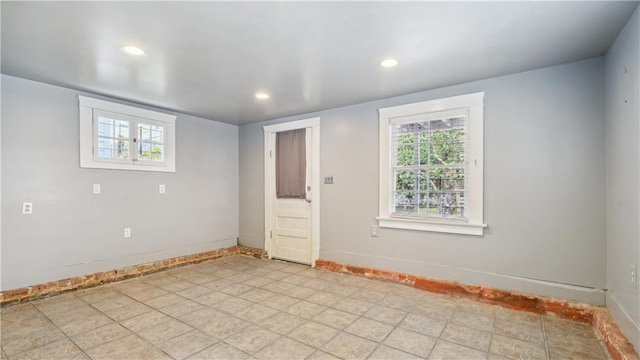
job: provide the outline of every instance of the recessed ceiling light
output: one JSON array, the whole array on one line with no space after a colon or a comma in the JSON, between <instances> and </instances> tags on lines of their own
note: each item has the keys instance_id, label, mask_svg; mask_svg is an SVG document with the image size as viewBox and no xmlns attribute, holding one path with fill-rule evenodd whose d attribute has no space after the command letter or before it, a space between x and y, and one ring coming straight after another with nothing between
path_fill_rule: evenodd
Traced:
<instances>
[{"instance_id":1,"label":"recessed ceiling light","mask_svg":"<svg viewBox=\"0 0 640 360\"><path fill-rule=\"evenodd\" d=\"M380 66L387 68L394 67L397 65L398 65L398 61L395 59L391 58L387 58L380 62Z\"/></svg>"},{"instance_id":2,"label":"recessed ceiling light","mask_svg":"<svg viewBox=\"0 0 640 360\"><path fill-rule=\"evenodd\" d=\"M258 99L264 100L269 98L269 94L262 92L260 92L255 94L255 97Z\"/></svg>"},{"instance_id":3,"label":"recessed ceiling light","mask_svg":"<svg viewBox=\"0 0 640 360\"><path fill-rule=\"evenodd\" d=\"M141 48L134 46L125 46L121 48L121 50L129 54L139 56L144 55L145 53Z\"/></svg>"}]
</instances>

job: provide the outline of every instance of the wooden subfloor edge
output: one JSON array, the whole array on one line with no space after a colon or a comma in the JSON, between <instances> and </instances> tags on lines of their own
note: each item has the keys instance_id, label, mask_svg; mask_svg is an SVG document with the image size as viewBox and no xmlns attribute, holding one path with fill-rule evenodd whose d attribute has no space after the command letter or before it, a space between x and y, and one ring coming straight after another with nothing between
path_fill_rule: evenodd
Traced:
<instances>
[{"instance_id":1,"label":"wooden subfloor edge","mask_svg":"<svg viewBox=\"0 0 640 360\"><path fill-rule=\"evenodd\" d=\"M599 308L594 312L593 323L597 333L603 340L611 356L615 360L640 360L640 357L628 339L617 325L609 310L604 308Z\"/></svg>"},{"instance_id":2,"label":"wooden subfloor edge","mask_svg":"<svg viewBox=\"0 0 640 360\"><path fill-rule=\"evenodd\" d=\"M52 295L96 286L102 284L124 280L178 267L237 254L241 254L261 258L266 258L266 253L264 250L242 246L232 246L234 247L225 248L193 254L116 269L46 283L8 290L0 292L0 305L4 305L20 303Z\"/></svg>"},{"instance_id":3,"label":"wooden subfloor edge","mask_svg":"<svg viewBox=\"0 0 640 360\"><path fill-rule=\"evenodd\" d=\"M395 282L423 290L500 306L511 309L545 315L552 315L562 318L592 324L598 334L604 341L610 354L614 360L640 360L637 352L613 319L608 309L602 307L536 295L450 281L427 278L404 273L381 269L358 266L320 259L315 262L316 267L327 270L361 276L368 278Z\"/></svg>"}]
</instances>

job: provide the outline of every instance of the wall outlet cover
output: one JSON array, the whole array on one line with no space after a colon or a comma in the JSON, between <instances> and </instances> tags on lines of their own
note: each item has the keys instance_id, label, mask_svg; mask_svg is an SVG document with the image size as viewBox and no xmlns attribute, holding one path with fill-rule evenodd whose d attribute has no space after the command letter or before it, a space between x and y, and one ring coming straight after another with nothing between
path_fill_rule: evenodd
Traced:
<instances>
[{"instance_id":1,"label":"wall outlet cover","mask_svg":"<svg viewBox=\"0 0 640 360\"><path fill-rule=\"evenodd\" d=\"M376 225L372 225L371 228L371 237L378 237L378 235L379 227Z\"/></svg>"},{"instance_id":2,"label":"wall outlet cover","mask_svg":"<svg viewBox=\"0 0 640 360\"><path fill-rule=\"evenodd\" d=\"M22 214L28 215L32 214L33 210L33 204L30 202L24 202L22 208Z\"/></svg>"}]
</instances>

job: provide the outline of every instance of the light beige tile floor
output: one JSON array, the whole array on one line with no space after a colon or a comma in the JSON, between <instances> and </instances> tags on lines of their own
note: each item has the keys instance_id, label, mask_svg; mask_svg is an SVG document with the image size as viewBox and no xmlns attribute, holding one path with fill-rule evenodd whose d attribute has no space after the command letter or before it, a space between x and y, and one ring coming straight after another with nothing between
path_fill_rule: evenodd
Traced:
<instances>
[{"instance_id":1,"label":"light beige tile floor","mask_svg":"<svg viewBox=\"0 0 640 360\"><path fill-rule=\"evenodd\" d=\"M237 256L225 258L163 272L132 280L52 297L2 309L0 318L2 359L307 359L455 359L608 359L590 325L536 315L434 294L399 285L313 269L302 265Z\"/></svg>"}]
</instances>

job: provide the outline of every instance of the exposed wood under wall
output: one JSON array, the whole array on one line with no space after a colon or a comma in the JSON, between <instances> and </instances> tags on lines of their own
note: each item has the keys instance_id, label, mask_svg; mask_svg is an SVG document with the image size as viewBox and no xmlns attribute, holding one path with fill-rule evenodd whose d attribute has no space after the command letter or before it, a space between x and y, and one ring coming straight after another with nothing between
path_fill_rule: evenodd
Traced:
<instances>
[{"instance_id":1,"label":"exposed wood under wall","mask_svg":"<svg viewBox=\"0 0 640 360\"><path fill-rule=\"evenodd\" d=\"M423 290L452 296L470 299L475 301L497 305L507 308L539 314L556 316L567 319L592 324L599 336L603 338L610 354L614 360L640 360L640 356L614 321L608 309L601 307L535 295L449 281L427 278L399 272L339 263L333 261L320 259L316 261L316 267L327 270L361 276L368 278L395 282Z\"/></svg>"},{"instance_id":2,"label":"exposed wood under wall","mask_svg":"<svg viewBox=\"0 0 640 360\"><path fill-rule=\"evenodd\" d=\"M240 246L232 247L194 254L177 257L164 260L129 266L124 268L117 269L66 279L4 291L0 292L0 305L4 305L24 302L48 296L85 288L93 287L101 284L114 282L137 277L177 267L219 258L236 254L242 254L262 258L266 257L266 251L259 249Z\"/></svg>"},{"instance_id":3,"label":"exposed wood under wall","mask_svg":"<svg viewBox=\"0 0 640 360\"><path fill-rule=\"evenodd\" d=\"M559 317L592 324L599 336L603 338L610 354L614 360L640 360L637 352L619 328L606 308L568 301L492 288L449 281L426 278L408 274L381 269L349 265L327 260L316 260L316 266L321 269L405 284L422 290L470 299L480 302L498 305L512 309ZM7 305L25 302L48 296L142 276L160 271L237 254L266 258L267 254L264 250L242 246L235 246L207 252L199 253L82 276L0 292L0 305Z\"/></svg>"}]
</instances>

